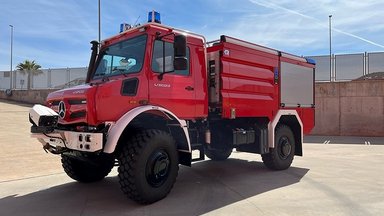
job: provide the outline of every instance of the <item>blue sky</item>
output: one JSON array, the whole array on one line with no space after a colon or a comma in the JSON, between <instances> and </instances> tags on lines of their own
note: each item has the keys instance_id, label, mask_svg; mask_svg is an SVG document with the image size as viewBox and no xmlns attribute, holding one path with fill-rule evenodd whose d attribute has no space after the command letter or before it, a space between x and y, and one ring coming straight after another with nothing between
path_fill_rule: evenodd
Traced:
<instances>
[{"instance_id":1,"label":"blue sky","mask_svg":"<svg viewBox=\"0 0 384 216\"><path fill-rule=\"evenodd\" d=\"M321 0L317 1L293 0L167 0L160 1L150 0L101 0L102 10L102 38L107 38L117 33L121 22L134 23L138 18L138 23L146 22L147 13L153 9L160 12L164 24L187 30L204 35L209 40L216 40L223 34L228 35L298 55L324 55L329 54L328 15L332 13L332 24L333 28L332 47L334 53L355 53L379 51L384 51L384 0ZM44 68L87 67L90 54L90 41L98 38L97 0L0 0L0 71L9 70L10 66L10 24L14 25L14 42L13 57L14 67L20 62L26 59L35 60Z\"/></svg>"}]
</instances>

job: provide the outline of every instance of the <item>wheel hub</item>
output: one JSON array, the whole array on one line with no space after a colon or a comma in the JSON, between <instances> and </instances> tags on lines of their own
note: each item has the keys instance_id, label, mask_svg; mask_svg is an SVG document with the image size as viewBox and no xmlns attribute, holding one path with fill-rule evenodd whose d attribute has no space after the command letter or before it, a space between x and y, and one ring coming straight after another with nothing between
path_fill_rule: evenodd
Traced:
<instances>
[{"instance_id":1,"label":"wheel hub","mask_svg":"<svg viewBox=\"0 0 384 216\"><path fill-rule=\"evenodd\" d=\"M290 154L291 154L292 148L291 144L290 143L288 138L286 137L282 137L279 141L279 154L282 159L287 159Z\"/></svg>"},{"instance_id":2,"label":"wheel hub","mask_svg":"<svg viewBox=\"0 0 384 216\"><path fill-rule=\"evenodd\" d=\"M154 152L153 152L148 161L147 160L146 173L146 177L149 184L154 187L158 187L162 185L166 180L168 176L170 162L168 154L163 150L159 150Z\"/></svg>"}]
</instances>

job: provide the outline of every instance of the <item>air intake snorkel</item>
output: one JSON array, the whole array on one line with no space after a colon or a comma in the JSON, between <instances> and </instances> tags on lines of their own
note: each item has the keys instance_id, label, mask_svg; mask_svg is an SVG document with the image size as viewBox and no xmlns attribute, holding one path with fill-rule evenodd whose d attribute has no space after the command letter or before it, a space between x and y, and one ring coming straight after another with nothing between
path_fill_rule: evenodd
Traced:
<instances>
[{"instance_id":1,"label":"air intake snorkel","mask_svg":"<svg viewBox=\"0 0 384 216\"><path fill-rule=\"evenodd\" d=\"M89 64L88 69L86 80L86 81L84 82L89 83L93 73L99 48L99 42L97 41L92 41L90 42L92 45L91 49L92 51L91 56Z\"/></svg>"}]
</instances>

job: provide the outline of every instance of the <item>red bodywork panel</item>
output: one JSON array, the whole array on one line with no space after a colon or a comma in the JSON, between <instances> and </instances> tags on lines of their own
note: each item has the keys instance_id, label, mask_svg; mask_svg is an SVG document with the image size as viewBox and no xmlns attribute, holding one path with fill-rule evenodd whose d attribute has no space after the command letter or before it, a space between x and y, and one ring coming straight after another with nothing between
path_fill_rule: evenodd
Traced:
<instances>
[{"instance_id":1,"label":"red bodywork panel","mask_svg":"<svg viewBox=\"0 0 384 216\"><path fill-rule=\"evenodd\" d=\"M231 118L231 109L235 109L236 117L268 117L270 120L274 115L278 107L278 85L274 85L274 68L278 68L278 56L274 56L270 54L233 44L224 42L218 46L222 53L221 60L222 69L220 78L221 82L222 114L223 118ZM211 48L208 48L208 52L217 49L215 46Z\"/></svg>"},{"instance_id":2,"label":"red bodywork panel","mask_svg":"<svg viewBox=\"0 0 384 216\"><path fill-rule=\"evenodd\" d=\"M295 107L285 108L281 106L280 90L281 82L281 61L302 67L313 69L314 65L304 62L304 58L299 57L287 54L283 58L281 52L254 44L225 36L222 36L221 42L215 44L207 49L208 54L219 55L219 64L215 63L220 67L219 73L220 87L220 102L217 104L222 111L222 118L232 119L234 114L236 118L243 117L266 117L271 121L277 113L279 109L295 109L302 120L304 133L309 133L314 126L314 110L313 106L304 108Z\"/></svg>"}]
</instances>

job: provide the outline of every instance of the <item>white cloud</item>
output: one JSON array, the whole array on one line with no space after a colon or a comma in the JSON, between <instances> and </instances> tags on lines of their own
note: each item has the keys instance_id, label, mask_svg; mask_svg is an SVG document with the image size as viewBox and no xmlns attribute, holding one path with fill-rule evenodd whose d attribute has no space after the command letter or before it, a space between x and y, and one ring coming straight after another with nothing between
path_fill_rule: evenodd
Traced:
<instances>
[{"instance_id":1,"label":"white cloud","mask_svg":"<svg viewBox=\"0 0 384 216\"><path fill-rule=\"evenodd\" d=\"M376 1L287 1L248 0L252 4L251 8L243 9L239 10L241 3L232 5L232 10L237 10L241 11L241 15L232 21L230 25L214 28L214 32L222 32L247 40L280 49L306 55L321 51L317 54L326 54L328 51L328 14L334 14L332 19L334 48L336 52L343 52L344 46L338 46L338 43L348 41L350 46L355 48L360 46L360 50L355 49L355 51L362 52L376 49L383 49L384 42L382 37L377 36L382 30L384 15L379 8L384 8L384 2Z\"/></svg>"}]
</instances>

